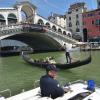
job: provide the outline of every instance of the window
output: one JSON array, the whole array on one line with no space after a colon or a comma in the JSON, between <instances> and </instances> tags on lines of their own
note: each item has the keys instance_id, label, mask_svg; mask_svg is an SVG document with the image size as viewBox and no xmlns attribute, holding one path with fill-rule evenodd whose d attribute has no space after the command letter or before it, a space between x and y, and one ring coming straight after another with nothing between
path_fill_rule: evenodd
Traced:
<instances>
[{"instance_id":1,"label":"window","mask_svg":"<svg viewBox=\"0 0 100 100\"><path fill-rule=\"evenodd\" d=\"M71 17L69 17L69 20L71 20Z\"/></svg>"},{"instance_id":2,"label":"window","mask_svg":"<svg viewBox=\"0 0 100 100\"><path fill-rule=\"evenodd\" d=\"M75 10L78 11L78 9Z\"/></svg>"},{"instance_id":3,"label":"window","mask_svg":"<svg viewBox=\"0 0 100 100\"><path fill-rule=\"evenodd\" d=\"M70 21L69 26L70 27L72 27L72 23Z\"/></svg>"},{"instance_id":4,"label":"window","mask_svg":"<svg viewBox=\"0 0 100 100\"><path fill-rule=\"evenodd\" d=\"M99 26L97 25L100 25L100 19L96 19L95 24L95 25Z\"/></svg>"},{"instance_id":5,"label":"window","mask_svg":"<svg viewBox=\"0 0 100 100\"><path fill-rule=\"evenodd\" d=\"M92 25L94 25L94 21L92 19Z\"/></svg>"},{"instance_id":6,"label":"window","mask_svg":"<svg viewBox=\"0 0 100 100\"><path fill-rule=\"evenodd\" d=\"M71 14L73 12L69 11L68 14Z\"/></svg>"},{"instance_id":7,"label":"window","mask_svg":"<svg viewBox=\"0 0 100 100\"><path fill-rule=\"evenodd\" d=\"M76 25L79 25L80 24L79 21L76 21Z\"/></svg>"},{"instance_id":8,"label":"window","mask_svg":"<svg viewBox=\"0 0 100 100\"><path fill-rule=\"evenodd\" d=\"M76 18L79 18L79 16L80 15L76 14Z\"/></svg>"},{"instance_id":9,"label":"window","mask_svg":"<svg viewBox=\"0 0 100 100\"><path fill-rule=\"evenodd\" d=\"M80 29L78 28L76 28L76 32L80 32Z\"/></svg>"}]
</instances>

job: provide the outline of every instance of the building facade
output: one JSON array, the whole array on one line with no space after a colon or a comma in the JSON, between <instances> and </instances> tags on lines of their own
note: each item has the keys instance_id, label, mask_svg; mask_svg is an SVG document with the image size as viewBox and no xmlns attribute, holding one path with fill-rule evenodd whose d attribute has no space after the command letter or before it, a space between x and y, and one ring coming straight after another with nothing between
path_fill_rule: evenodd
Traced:
<instances>
[{"instance_id":1,"label":"building facade","mask_svg":"<svg viewBox=\"0 0 100 100\"><path fill-rule=\"evenodd\" d=\"M95 9L97 10L94 10L83 13L83 27L87 32L88 37L91 38L97 37L100 36L100 9Z\"/></svg>"},{"instance_id":2,"label":"building facade","mask_svg":"<svg viewBox=\"0 0 100 100\"><path fill-rule=\"evenodd\" d=\"M80 2L70 5L70 9L69 7L67 14L66 12L66 19L67 23L66 21L67 25L67 29L72 32L74 37L80 37L82 40L83 36L83 26L82 17L82 13L86 11L85 3L83 2Z\"/></svg>"},{"instance_id":3,"label":"building facade","mask_svg":"<svg viewBox=\"0 0 100 100\"><path fill-rule=\"evenodd\" d=\"M97 0L97 8L100 8L100 0Z\"/></svg>"},{"instance_id":4,"label":"building facade","mask_svg":"<svg viewBox=\"0 0 100 100\"><path fill-rule=\"evenodd\" d=\"M53 13L52 12L51 16L48 17L48 20L64 28L66 28L66 16L65 15L61 15Z\"/></svg>"}]
</instances>

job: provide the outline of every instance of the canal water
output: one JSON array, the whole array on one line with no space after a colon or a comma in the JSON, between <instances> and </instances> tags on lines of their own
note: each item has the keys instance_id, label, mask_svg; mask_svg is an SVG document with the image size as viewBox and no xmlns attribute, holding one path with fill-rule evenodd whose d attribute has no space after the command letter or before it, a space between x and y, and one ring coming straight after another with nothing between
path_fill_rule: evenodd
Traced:
<instances>
[{"instance_id":1,"label":"canal water","mask_svg":"<svg viewBox=\"0 0 100 100\"><path fill-rule=\"evenodd\" d=\"M22 56L14 56L10 57L6 57L0 58L0 91L4 90L9 89L12 91L12 95L14 95L23 91L23 90L25 91L34 88L34 81L39 80L41 76L45 74L45 70L41 68L39 68L35 66L30 65L23 61L24 60L20 57ZM62 70L59 71L58 74L57 80L62 84L66 83L66 82L78 80L80 79L85 80L93 79L97 85L100 85L100 51L93 51L92 54L92 62L90 64L79 67L78 68ZM45 53L33 54L29 55L34 59L39 59L44 58L48 56L50 56L54 57L56 61L62 63L66 62L64 52L48 52L50 53ZM80 53L76 53L78 54L74 54L74 60L80 59L81 55ZM83 58L86 57L87 54L83 54L82 56ZM3 94L7 94L8 97L10 95L6 92Z\"/></svg>"}]
</instances>

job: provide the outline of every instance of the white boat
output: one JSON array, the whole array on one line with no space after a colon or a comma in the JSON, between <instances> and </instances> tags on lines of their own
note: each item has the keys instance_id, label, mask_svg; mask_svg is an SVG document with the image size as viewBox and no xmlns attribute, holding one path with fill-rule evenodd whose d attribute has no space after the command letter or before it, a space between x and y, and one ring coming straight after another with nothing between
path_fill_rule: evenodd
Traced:
<instances>
[{"instance_id":1,"label":"white boat","mask_svg":"<svg viewBox=\"0 0 100 100\"><path fill-rule=\"evenodd\" d=\"M70 87L70 90L61 97L59 97L55 99L53 99L49 97L41 97L40 92L40 87L38 87L34 89L27 91L11 97L7 98L1 98L0 100L100 100L100 88L94 85L95 86L93 90L89 89L87 89L87 88L89 84L85 81L81 81L80 80L70 83L70 85L65 87L66 88Z\"/></svg>"}]
</instances>

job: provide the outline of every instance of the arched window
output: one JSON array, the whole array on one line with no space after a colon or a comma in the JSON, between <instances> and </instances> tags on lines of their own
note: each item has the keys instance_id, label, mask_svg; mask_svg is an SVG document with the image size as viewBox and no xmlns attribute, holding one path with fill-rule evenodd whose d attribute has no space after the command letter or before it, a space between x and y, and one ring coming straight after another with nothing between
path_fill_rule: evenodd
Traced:
<instances>
[{"instance_id":1,"label":"arched window","mask_svg":"<svg viewBox=\"0 0 100 100\"><path fill-rule=\"evenodd\" d=\"M67 32L63 31L63 35L66 35L66 33Z\"/></svg>"},{"instance_id":2,"label":"arched window","mask_svg":"<svg viewBox=\"0 0 100 100\"><path fill-rule=\"evenodd\" d=\"M51 28L49 23L48 22L45 24L47 28Z\"/></svg>"},{"instance_id":3,"label":"arched window","mask_svg":"<svg viewBox=\"0 0 100 100\"><path fill-rule=\"evenodd\" d=\"M44 25L44 23L42 19L39 19L37 24L42 25Z\"/></svg>"},{"instance_id":4,"label":"arched window","mask_svg":"<svg viewBox=\"0 0 100 100\"><path fill-rule=\"evenodd\" d=\"M59 27L58 32L61 33L62 33L62 31Z\"/></svg>"},{"instance_id":5,"label":"arched window","mask_svg":"<svg viewBox=\"0 0 100 100\"><path fill-rule=\"evenodd\" d=\"M8 24L15 24L17 22L17 18L15 14L12 13L8 15Z\"/></svg>"},{"instance_id":6,"label":"arched window","mask_svg":"<svg viewBox=\"0 0 100 100\"><path fill-rule=\"evenodd\" d=\"M6 23L4 16L1 14L0 15L0 25L5 25Z\"/></svg>"},{"instance_id":7,"label":"arched window","mask_svg":"<svg viewBox=\"0 0 100 100\"><path fill-rule=\"evenodd\" d=\"M55 31L57 30L55 26L52 26L52 30Z\"/></svg>"},{"instance_id":8,"label":"arched window","mask_svg":"<svg viewBox=\"0 0 100 100\"><path fill-rule=\"evenodd\" d=\"M66 34L70 37L71 37L71 34L69 33Z\"/></svg>"}]
</instances>

